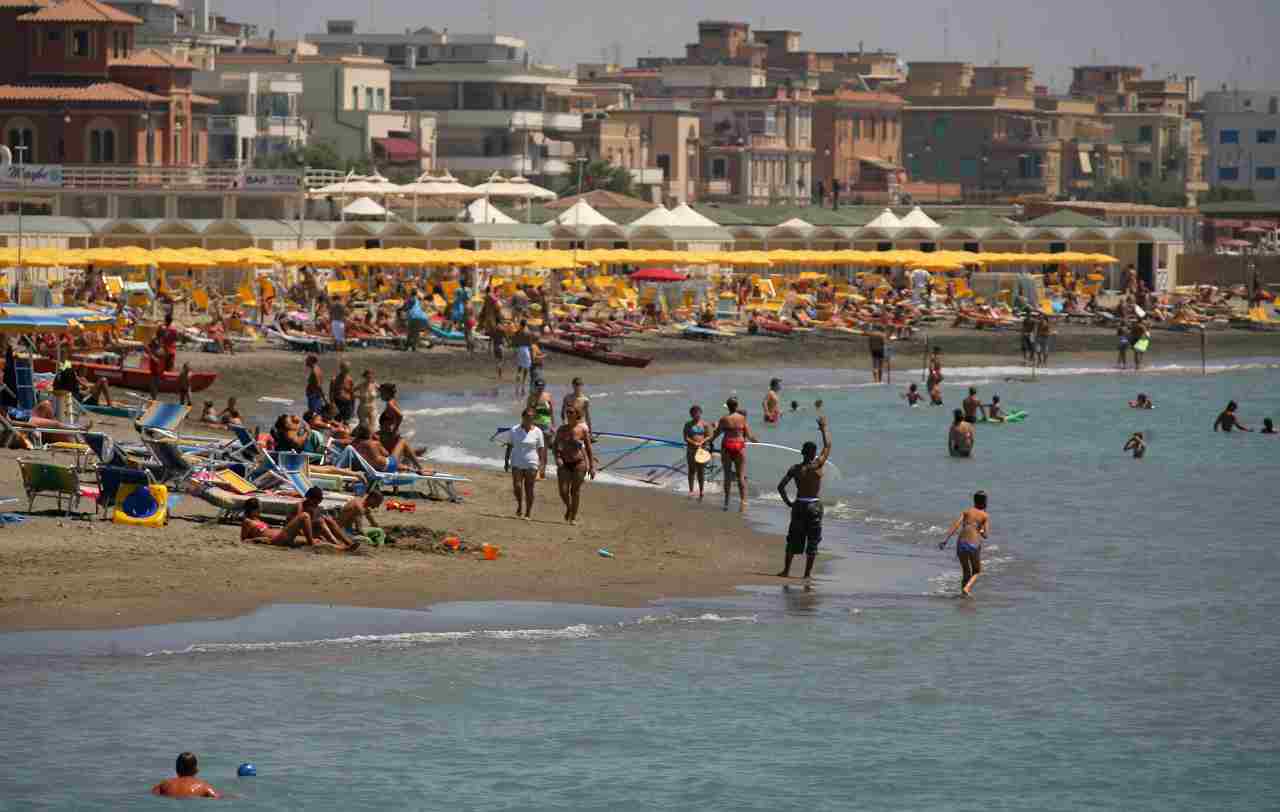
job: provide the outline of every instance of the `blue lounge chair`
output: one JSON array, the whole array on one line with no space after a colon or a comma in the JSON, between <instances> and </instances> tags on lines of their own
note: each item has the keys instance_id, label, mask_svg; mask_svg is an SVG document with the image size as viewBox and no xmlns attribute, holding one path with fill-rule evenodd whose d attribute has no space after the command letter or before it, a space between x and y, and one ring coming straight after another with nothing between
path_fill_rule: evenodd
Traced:
<instances>
[{"instance_id":1,"label":"blue lounge chair","mask_svg":"<svg viewBox=\"0 0 1280 812\"><path fill-rule=\"evenodd\" d=\"M397 494L401 488L422 494L424 485L427 489L426 494L429 498L446 499L451 502L462 502L455 490L454 484L471 481L467 478L443 473L421 474L395 471L383 472L377 470L352 447L348 446L340 452L336 466L362 472L371 488L375 486Z\"/></svg>"}]
</instances>

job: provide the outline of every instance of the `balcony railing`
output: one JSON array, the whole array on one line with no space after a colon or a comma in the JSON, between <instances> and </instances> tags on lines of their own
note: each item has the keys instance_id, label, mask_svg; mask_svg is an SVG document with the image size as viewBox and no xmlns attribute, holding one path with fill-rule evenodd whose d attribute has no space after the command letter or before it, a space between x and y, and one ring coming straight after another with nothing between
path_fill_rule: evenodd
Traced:
<instances>
[{"instance_id":1,"label":"balcony railing","mask_svg":"<svg viewBox=\"0 0 1280 812\"><path fill-rule=\"evenodd\" d=\"M260 171L245 167L169 167L101 165L67 165L63 167L63 189L110 191L231 191L277 193L292 193L298 190L299 172L283 171ZM342 173L330 170L309 170L306 175L306 187L313 188L342 180Z\"/></svg>"}]
</instances>

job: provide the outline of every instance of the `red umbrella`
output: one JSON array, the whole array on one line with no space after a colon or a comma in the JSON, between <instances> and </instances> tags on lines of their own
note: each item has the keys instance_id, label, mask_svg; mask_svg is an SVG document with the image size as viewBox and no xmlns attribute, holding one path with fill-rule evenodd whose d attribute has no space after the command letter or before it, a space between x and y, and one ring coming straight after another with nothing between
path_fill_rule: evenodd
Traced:
<instances>
[{"instance_id":1,"label":"red umbrella","mask_svg":"<svg viewBox=\"0 0 1280 812\"><path fill-rule=\"evenodd\" d=\"M635 272L630 277L631 280L637 282L682 282L687 280L687 275L669 268L648 268Z\"/></svg>"}]
</instances>

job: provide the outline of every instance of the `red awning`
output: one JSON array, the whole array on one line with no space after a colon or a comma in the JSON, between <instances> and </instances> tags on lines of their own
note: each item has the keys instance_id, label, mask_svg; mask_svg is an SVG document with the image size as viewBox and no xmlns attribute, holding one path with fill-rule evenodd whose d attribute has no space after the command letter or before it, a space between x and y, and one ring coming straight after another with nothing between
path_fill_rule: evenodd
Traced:
<instances>
[{"instance_id":1,"label":"red awning","mask_svg":"<svg viewBox=\"0 0 1280 812\"><path fill-rule=\"evenodd\" d=\"M687 280L687 275L668 268L646 268L631 274L630 279L637 282L682 282Z\"/></svg>"},{"instance_id":2,"label":"red awning","mask_svg":"<svg viewBox=\"0 0 1280 812\"><path fill-rule=\"evenodd\" d=\"M381 148L389 161L395 163L408 163L415 162L423 156L423 150L412 139L400 137L372 138L374 144Z\"/></svg>"}]
</instances>

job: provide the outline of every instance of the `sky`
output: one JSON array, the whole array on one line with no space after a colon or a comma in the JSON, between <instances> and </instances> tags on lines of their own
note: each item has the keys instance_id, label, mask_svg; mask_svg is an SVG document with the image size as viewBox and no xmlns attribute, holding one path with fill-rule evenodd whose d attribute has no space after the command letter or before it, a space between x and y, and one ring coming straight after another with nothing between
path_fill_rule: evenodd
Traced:
<instances>
[{"instance_id":1,"label":"sky","mask_svg":"<svg viewBox=\"0 0 1280 812\"><path fill-rule=\"evenodd\" d=\"M424 25L461 32L490 32L492 12L498 32L525 38L536 61L570 67L579 62L602 62L602 48L612 57L616 43L624 65L634 65L638 56L683 56L685 43L696 40L696 22L701 19L741 20L761 28L787 28L802 31L801 48L819 50L856 50L861 40L867 49L897 50L905 61L950 59L978 64L1034 65L1038 82L1062 93L1069 84L1072 64L1141 64L1150 75L1198 75L1202 90L1218 89L1223 83L1243 89L1280 89L1280 0L1072 0L1065 2L990 0L915 0L909 3L851 3L828 0L769 2L762 0L642 0L543 0L475 0L467 3L427 4L414 0L213 0L213 7L230 18L259 23L262 32L278 27L281 39L323 30L326 18L357 18L359 31L391 32Z\"/></svg>"}]
</instances>

